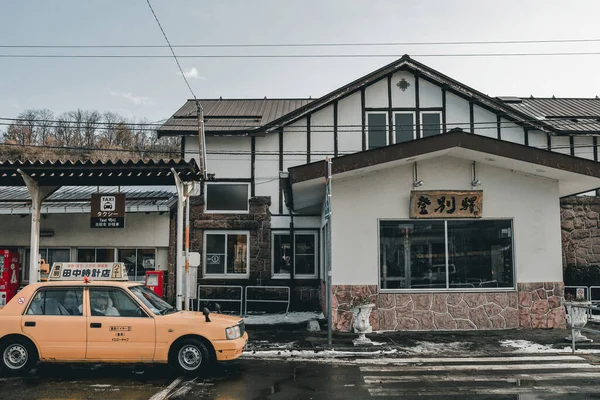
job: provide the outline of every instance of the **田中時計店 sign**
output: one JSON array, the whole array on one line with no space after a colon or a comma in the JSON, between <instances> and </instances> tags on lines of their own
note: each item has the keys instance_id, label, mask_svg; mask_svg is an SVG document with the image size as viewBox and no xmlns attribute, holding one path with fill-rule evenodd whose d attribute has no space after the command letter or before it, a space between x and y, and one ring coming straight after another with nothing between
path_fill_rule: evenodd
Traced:
<instances>
[{"instance_id":1,"label":"\u7530\u4e2d\u6642\u8a08\u5e97 sign","mask_svg":"<svg viewBox=\"0 0 600 400\"><path fill-rule=\"evenodd\" d=\"M91 215L90 228L125 228L125 195L120 193L118 194L92 194L91 203Z\"/></svg>"},{"instance_id":2,"label":"\u7530\u4e2d\u6642\u8a08\u5e97 sign","mask_svg":"<svg viewBox=\"0 0 600 400\"><path fill-rule=\"evenodd\" d=\"M483 191L411 191L410 202L410 218L478 218L482 217L483 201Z\"/></svg>"}]
</instances>

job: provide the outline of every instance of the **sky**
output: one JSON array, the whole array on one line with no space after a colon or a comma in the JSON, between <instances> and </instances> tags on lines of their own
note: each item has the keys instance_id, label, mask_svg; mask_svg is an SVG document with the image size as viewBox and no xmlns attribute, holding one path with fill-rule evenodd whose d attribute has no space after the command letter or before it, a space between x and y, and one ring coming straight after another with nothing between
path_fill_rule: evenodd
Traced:
<instances>
[{"instance_id":1,"label":"sky","mask_svg":"<svg viewBox=\"0 0 600 400\"><path fill-rule=\"evenodd\" d=\"M391 0L237 0L219 1L197 0L150 0L172 44L265 44L487 41L572 39L600 39L597 19L600 14L600 1L514 0L493 1L441 0L419 1ZM463 83L492 96L579 97L600 97L600 55L571 56L485 57L426 57L418 55L433 54L478 53L600 52L600 41L586 43L450 45L278 48L174 48L177 55L336 54L387 54L391 57L351 58L181 58L180 63L197 98L319 97L384 65L405 54ZM48 108L58 114L78 108L114 112L136 120L159 121L172 115L191 95L173 58L130 59L124 58L0 58L0 117L14 117L25 109ZM0 45L165 45L165 40L145 0L0 0ZM145 54L170 55L169 49L41 49L0 47L0 54Z\"/></svg>"}]
</instances>

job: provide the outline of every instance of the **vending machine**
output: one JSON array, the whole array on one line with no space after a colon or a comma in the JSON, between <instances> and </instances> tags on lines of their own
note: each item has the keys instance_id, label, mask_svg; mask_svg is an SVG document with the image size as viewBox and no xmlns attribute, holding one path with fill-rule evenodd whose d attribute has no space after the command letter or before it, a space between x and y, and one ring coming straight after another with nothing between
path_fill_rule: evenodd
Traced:
<instances>
[{"instance_id":1,"label":"vending machine","mask_svg":"<svg viewBox=\"0 0 600 400\"><path fill-rule=\"evenodd\" d=\"M164 271L146 271L145 282L145 286L146 286L157 294L158 296L163 297L164 295Z\"/></svg>"},{"instance_id":2,"label":"vending machine","mask_svg":"<svg viewBox=\"0 0 600 400\"><path fill-rule=\"evenodd\" d=\"M19 252L12 252L8 250L0 250L0 306L6 305L18 291L19 283L20 264L19 259Z\"/></svg>"}]
</instances>

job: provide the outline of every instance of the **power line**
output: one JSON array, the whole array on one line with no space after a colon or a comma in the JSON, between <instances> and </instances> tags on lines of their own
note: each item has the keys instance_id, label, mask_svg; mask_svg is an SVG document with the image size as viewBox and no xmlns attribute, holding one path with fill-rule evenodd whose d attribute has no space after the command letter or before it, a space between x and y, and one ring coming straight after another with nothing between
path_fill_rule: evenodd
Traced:
<instances>
[{"instance_id":1,"label":"power line","mask_svg":"<svg viewBox=\"0 0 600 400\"><path fill-rule=\"evenodd\" d=\"M162 26L158 18L151 5L150 0L146 0L149 7L162 33L167 43L169 48L171 51L172 55L176 62L182 76L187 86L196 102L198 101L188 81L178 60L176 55Z\"/></svg>"},{"instance_id":2,"label":"power line","mask_svg":"<svg viewBox=\"0 0 600 400\"><path fill-rule=\"evenodd\" d=\"M244 59L253 58L260 59L297 58L399 58L403 56L402 54L262 54L248 55L244 54L228 55L204 55L181 55L177 58L218 59L240 58ZM546 53L449 53L411 54L411 57L458 57L462 58L475 57L517 57L522 56L526 57L541 56L585 56L600 55L600 52L550 52ZM153 59L170 58L173 56L161 55L130 55L106 54L102 55L64 54L60 55L42 54L0 54L0 58L93 58L136 59Z\"/></svg>"},{"instance_id":3,"label":"power line","mask_svg":"<svg viewBox=\"0 0 600 400\"><path fill-rule=\"evenodd\" d=\"M361 47L384 46L414 46L437 45L474 45L497 44L531 44L554 43L579 43L600 42L600 39L588 38L582 39L570 39L518 40L476 41L452 41L430 42L380 42L328 43L267 43L259 44L245 43L201 44L181 44L171 45L172 48L234 48L289 47ZM144 45L140 44L132 45L6 45L0 44L0 48L108 48L166 48L169 46L161 45Z\"/></svg>"}]
</instances>

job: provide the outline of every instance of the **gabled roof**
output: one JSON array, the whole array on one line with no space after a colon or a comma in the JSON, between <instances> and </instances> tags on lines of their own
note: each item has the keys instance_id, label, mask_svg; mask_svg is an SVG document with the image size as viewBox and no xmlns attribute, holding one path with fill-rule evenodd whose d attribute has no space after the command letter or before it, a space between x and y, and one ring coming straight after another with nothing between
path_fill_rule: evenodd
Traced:
<instances>
[{"instance_id":1,"label":"gabled roof","mask_svg":"<svg viewBox=\"0 0 600 400\"><path fill-rule=\"evenodd\" d=\"M600 98L538 98L500 97L498 98L512 108L537 120L542 121L546 124L552 127L555 131L566 134L580 134L584 133L593 134L600 134Z\"/></svg>"},{"instance_id":2,"label":"gabled roof","mask_svg":"<svg viewBox=\"0 0 600 400\"><path fill-rule=\"evenodd\" d=\"M313 101L313 99L299 98L265 99L205 99L199 100L203 108L206 134L227 134L244 133L263 126ZM159 136L188 135L197 135L198 131L197 111L196 100L190 99L169 119L157 131Z\"/></svg>"},{"instance_id":3,"label":"gabled roof","mask_svg":"<svg viewBox=\"0 0 600 400\"><path fill-rule=\"evenodd\" d=\"M206 133L247 134L258 134L278 129L322 108L398 71L409 71L442 87L449 91L525 126L545 131L554 131L553 126L537 120L530 115L505 103L497 98L491 97L457 81L405 55L399 59L317 99L282 99L242 100L200 100L204 108ZM186 104L158 130L159 136L170 135L197 135L196 106L194 100L189 100ZM277 112L270 112L268 118L263 118L262 106L266 109L275 107ZM222 122L218 122L220 117L237 117L229 121L224 118ZM285 102L290 102L286 108Z\"/></svg>"}]
</instances>

